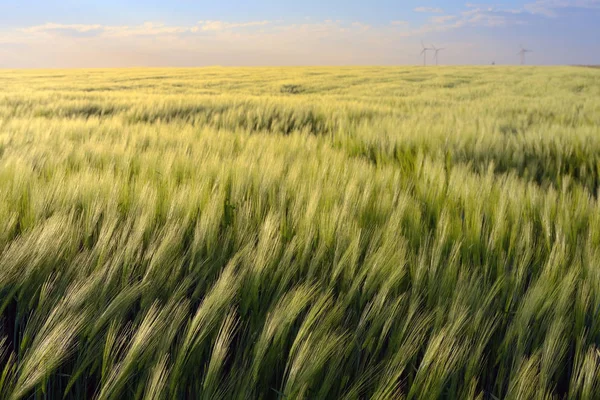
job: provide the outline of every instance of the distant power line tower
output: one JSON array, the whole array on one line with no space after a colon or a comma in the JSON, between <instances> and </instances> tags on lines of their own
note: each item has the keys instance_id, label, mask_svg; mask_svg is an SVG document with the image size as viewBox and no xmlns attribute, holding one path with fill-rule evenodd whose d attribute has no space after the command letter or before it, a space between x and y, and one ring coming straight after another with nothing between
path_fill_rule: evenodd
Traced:
<instances>
[{"instance_id":1,"label":"distant power line tower","mask_svg":"<svg viewBox=\"0 0 600 400\"><path fill-rule=\"evenodd\" d=\"M516 54L520 56L521 65L525 65L526 53L533 52L532 50L526 49L521 45L521 50Z\"/></svg>"}]
</instances>

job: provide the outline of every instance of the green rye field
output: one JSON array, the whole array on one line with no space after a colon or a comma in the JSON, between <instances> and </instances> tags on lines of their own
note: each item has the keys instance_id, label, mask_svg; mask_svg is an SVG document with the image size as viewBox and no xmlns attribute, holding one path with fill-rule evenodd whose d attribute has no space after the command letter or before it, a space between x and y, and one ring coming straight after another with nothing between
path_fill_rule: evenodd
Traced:
<instances>
[{"instance_id":1,"label":"green rye field","mask_svg":"<svg viewBox=\"0 0 600 400\"><path fill-rule=\"evenodd\" d=\"M516 67L246 68L0 71L0 399L599 399L600 387L600 69L570 67Z\"/></svg>"}]
</instances>

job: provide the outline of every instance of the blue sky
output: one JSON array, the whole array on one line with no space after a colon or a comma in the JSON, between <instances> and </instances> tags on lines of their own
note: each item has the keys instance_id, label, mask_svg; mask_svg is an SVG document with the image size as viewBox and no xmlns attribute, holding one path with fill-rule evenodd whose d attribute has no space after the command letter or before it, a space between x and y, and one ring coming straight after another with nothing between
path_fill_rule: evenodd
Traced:
<instances>
[{"instance_id":1,"label":"blue sky","mask_svg":"<svg viewBox=\"0 0 600 400\"><path fill-rule=\"evenodd\" d=\"M225 0L220 1L162 0L130 1L98 0L0 0L0 67L9 68L153 66L252 65L349 65L422 64L421 43L447 48L440 54L440 64L514 64L519 62L518 51L521 44L535 51L526 58L529 64L600 64L600 0L515 0L499 2L425 1L374 0L368 1L345 0L259 1Z\"/></svg>"}]
</instances>

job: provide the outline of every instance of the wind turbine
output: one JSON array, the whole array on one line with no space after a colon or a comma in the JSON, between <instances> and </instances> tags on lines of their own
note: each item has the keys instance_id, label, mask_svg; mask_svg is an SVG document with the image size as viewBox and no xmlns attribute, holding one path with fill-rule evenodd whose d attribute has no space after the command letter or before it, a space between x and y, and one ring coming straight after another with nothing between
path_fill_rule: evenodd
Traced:
<instances>
[{"instance_id":1,"label":"wind turbine","mask_svg":"<svg viewBox=\"0 0 600 400\"><path fill-rule=\"evenodd\" d=\"M445 50L445 48L437 48L433 45L432 44L432 49L435 53L434 52L434 57L436 64L437 66L438 64L438 53L443 50Z\"/></svg>"},{"instance_id":2,"label":"wind turbine","mask_svg":"<svg viewBox=\"0 0 600 400\"><path fill-rule=\"evenodd\" d=\"M521 61L521 65L524 65L525 63L525 57L526 53L530 52L534 52L532 50L526 49L521 45L521 50L516 54L519 55L520 55Z\"/></svg>"},{"instance_id":3,"label":"wind turbine","mask_svg":"<svg viewBox=\"0 0 600 400\"><path fill-rule=\"evenodd\" d=\"M424 66L426 66L426 59L427 51L432 50L431 48L426 48L423 42L424 41L421 41L423 50L422 51L421 53L424 57Z\"/></svg>"}]
</instances>

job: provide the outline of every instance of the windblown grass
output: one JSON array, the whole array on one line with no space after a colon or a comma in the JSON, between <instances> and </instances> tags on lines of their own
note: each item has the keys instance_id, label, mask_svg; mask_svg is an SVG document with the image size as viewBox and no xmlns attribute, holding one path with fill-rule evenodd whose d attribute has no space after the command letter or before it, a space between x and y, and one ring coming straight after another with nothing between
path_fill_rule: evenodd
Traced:
<instances>
[{"instance_id":1,"label":"windblown grass","mask_svg":"<svg viewBox=\"0 0 600 400\"><path fill-rule=\"evenodd\" d=\"M0 73L0 323L0 399L42 398L157 399L186 398L407 398L491 399L496 398L599 398L600 387L600 70L577 68L360 68L6 71Z\"/></svg>"}]
</instances>

